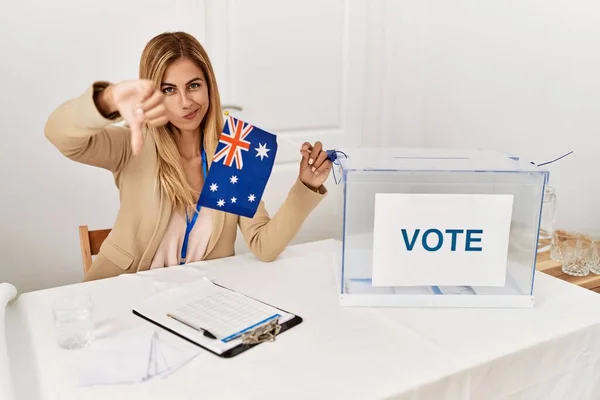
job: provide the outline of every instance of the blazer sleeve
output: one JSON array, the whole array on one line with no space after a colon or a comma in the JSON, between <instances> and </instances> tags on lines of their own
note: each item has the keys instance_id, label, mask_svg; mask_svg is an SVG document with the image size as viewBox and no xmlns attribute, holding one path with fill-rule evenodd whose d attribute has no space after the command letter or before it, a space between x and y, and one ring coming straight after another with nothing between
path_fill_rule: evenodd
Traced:
<instances>
[{"instance_id":1,"label":"blazer sleeve","mask_svg":"<svg viewBox=\"0 0 600 400\"><path fill-rule=\"evenodd\" d=\"M306 187L298 178L284 202L272 219L269 215L262 200L254 217L250 218L240 216L238 221L243 236L252 253L262 261L273 261L280 255L299 230L306 218L328 193L323 185L316 193Z\"/></svg>"},{"instance_id":2,"label":"blazer sleeve","mask_svg":"<svg viewBox=\"0 0 600 400\"><path fill-rule=\"evenodd\" d=\"M108 118L104 117L97 108L94 99L94 92L108 86L108 82L94 82L83 94L60 105L48 118L45 128L45 136L63 155L72 160L85 164L103 168L115 173L124 167L132 156L131 143L131 133L128 127L120 127L111 125L123 119L117 114Z\"/></svg>"}]
</instances>

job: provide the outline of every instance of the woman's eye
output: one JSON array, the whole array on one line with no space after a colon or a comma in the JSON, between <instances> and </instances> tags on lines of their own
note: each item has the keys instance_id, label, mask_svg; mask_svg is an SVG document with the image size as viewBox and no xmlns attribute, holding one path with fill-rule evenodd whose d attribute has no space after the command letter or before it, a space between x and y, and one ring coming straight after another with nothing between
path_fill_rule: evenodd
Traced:
<instances>
[{"instance_id":1,"label":"woman's eye","mask_svg":"<svg viewBox=\"0 0 600 400\"><path fill-rule=\"evenodd\" d=\"M189 87L191 89L196 89L200 87L200 84L196 83L192 83Z\"/></svg>"},{"instance_id":2,"label":"woman's eye","mask_svg":"<svg viewBox=\"0 0 600 400\"><path fill-rule=\"evenodd\" d=\"M174 89L175 88L169 87L167 87L162 90L164 92L162 93L168 94L173 93Z\"/></svg>"}]
</instances>

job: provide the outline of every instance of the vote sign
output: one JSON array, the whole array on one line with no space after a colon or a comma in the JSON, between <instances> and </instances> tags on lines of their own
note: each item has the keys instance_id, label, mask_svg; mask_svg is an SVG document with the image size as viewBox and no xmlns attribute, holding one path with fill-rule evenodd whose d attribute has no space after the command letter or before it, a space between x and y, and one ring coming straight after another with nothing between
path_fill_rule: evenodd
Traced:
<instances>
[{"instance_id":1,"label":"vote sign","mask_svg":"<svg viewBox=\"0 0 600 400\"><path fill-rule=\"evenodd\" d=\"M375 199L372 282L374 286L421 286L444 285L479 286L505 286L510 225L512 216L513 196L500 194L419 194L377 193Z\"/></svg>"}]
</instances>

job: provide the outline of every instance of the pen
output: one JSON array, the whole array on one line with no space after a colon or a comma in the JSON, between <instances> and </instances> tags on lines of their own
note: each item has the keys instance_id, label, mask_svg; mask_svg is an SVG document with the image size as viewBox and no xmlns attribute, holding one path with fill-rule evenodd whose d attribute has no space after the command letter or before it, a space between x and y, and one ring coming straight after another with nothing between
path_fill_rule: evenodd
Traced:
<instances>
[{"instance_id":1,"label":"pen","mask_svg":"<svg viewBox=\"0 0 600 400\"><path fill-rule=\"evenodd\" d=\"M167 313L167 316L191 328L198 331L203 332L204 336L212 339L216 339L216 336L209 331L205 329L195 326L189 322L185 321L178 317L174 315Z\"/></svg>"}]
</instances>

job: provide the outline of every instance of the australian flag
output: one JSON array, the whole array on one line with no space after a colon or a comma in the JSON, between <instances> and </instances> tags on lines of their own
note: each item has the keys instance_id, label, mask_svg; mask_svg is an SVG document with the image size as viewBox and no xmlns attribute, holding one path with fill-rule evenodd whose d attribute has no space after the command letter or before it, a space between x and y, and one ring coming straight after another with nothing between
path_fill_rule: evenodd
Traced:
<instances>
[{"instance_id":1,"label":"australian flag","mask_svg":"<svg viewBox=\"0 0 600 400\"><path fill-rule=\"evenodd\" d=\"M272 170L277 150L276 136L244 121L228 116L225 123L214 157L200 196L200 206L219 210L234 214L252 218L256 212Z\"/></svg>"}]
</instances>

